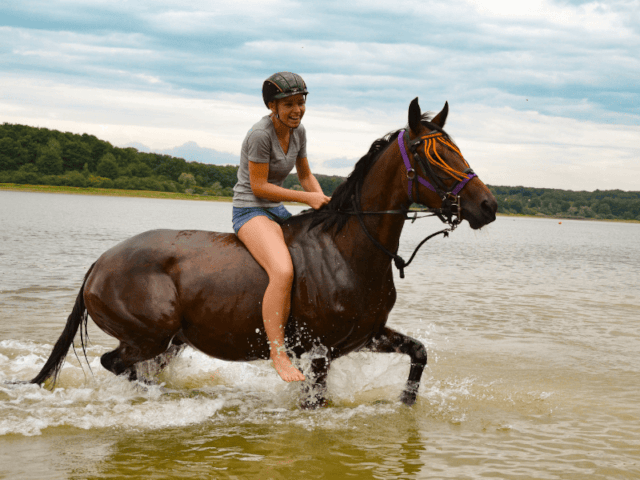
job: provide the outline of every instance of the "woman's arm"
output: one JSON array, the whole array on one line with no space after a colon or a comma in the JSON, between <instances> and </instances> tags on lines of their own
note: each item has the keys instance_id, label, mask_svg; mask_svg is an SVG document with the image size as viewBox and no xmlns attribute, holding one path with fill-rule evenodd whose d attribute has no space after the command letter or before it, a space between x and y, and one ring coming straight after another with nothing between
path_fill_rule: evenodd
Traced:
<instances>
[{"instance_id":1,"label":"woman's arm","mask_svg":"<svg viewBox=\"0 0 640 480\"><path fill-rule=\"evenodd\" d=\"M304 191L304 192L288 189L268 183L269 163L258 163L249 161L249 174L252 191L255 196L261 198L276 202L285 201L290 201L304 203L315 209L319 208L328 202L329 198L324 195L318 184L318 191ZM313 179L317 185L317 180Z\"/></svg>"},{"instance_id":2,"label":"woman's arm","mask_svg":"<svg viewBox=\"0 0 640 480\"><path fill-rule=\"evenodd\" d=\"M323 192L317 180L311 171L308 163L308 159L305 157L303 158L298 158L296 162L296 168L300 184L306 192L312 192L323 193Z\"/></svg>"}]
</instances>

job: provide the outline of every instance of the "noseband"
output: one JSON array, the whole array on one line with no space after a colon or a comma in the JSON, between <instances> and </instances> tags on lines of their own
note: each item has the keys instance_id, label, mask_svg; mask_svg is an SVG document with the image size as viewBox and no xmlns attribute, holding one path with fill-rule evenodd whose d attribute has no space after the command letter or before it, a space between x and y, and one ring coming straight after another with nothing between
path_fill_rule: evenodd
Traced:
<instances>
[{"instance_id":1,"label":"noseband","mask_svg":"<svg viewBox=\"0 0 640 480\"><path fill-rule=\"evenodd\" d=\"M404 136L405 130L401 130L398 136L398 143L403 161L407 172L409 200L413 203L420 203L418 194L414 200L414 180L434 192L440 197L442 204L440 208L432 208L413 210L396 210L365 212L360 209L358 188L353 199L354 212L341 212L356 215L364 232L376 246L394 260L394 264L399 271L400 278L404 278L404 269L411 263L418 251L425 242L442 233L446 238L449 232L453 231L462 220L461 200L459 194L471 179L477 176L469 166L462 156L461 152L448 139L442 131L436 130L431 131L427 135L410 140L408 135L409 150L412 154L416 165L419 165L423 172L432 179L434 185L425 178L417 174L415 169L411 165L405 146ZM449 227L430 235L421 241L415 249L408 262L398 255L390 251L371 235L364 223L362 214L403 214L405 218L415 221L417 213L428 212L439 217L443 223L448 223ZM436 142L440 142L454 151L462 158L467 168L462 172L456 171L446 164L438 154L436 150ZM450 175L456 181L449 189L444 183L441 176L433 169L433 163ZM418 148L424 144L424 160L418 152ZM414 217L409 217L409 212L415 212Z\"/></svg>"}]
</instances>

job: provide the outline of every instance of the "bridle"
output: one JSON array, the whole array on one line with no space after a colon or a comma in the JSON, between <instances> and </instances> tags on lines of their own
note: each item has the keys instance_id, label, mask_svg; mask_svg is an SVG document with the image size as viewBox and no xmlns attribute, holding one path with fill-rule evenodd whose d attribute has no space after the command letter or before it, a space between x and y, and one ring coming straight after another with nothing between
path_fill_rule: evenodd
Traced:
<instances>
[{"instance_id":1,"label":"bridle","mask_svg":"<svg viewBox=\"0 0 640 480\"><path fill-rule=\"evenodd\" d=\"M429 176L435 185L431 184L427 179L417 174L410 161L405 147L404 136L405 130L401 130L398 136L398 143L403 161L407 172L409 200L413 203L420 203L418 194L414 200L413 190L413 183L415 179L421 184L438 195L443 203L436 215L444 222L452 226L460 224L462 219L461 203L459 193L473 177L477 176L465 161L466 169L460 173L447 166L437 153L435 143L440 142L453 150L463 158L459 150L447 139L442 131L434 130L423 136L410 140L407 134L409 150L412 154L416 165L420 166L424 174ZM457 181L450 189L443 182L441 176L436 173L430 160L435 158L441 166L445 166L450 175ZM425 159L418 154L418 149L424 145Z\"/></svg>"},{"instance_id":2,"label":"bridle","mask_svg":"<svg viewBox=\"0 0 640 480\"><path fill-rule=\"evenodd\" d=\"M404 278L404 269L411 263L421 246L432 238L440 234L446 237L462 222L461 200L459 194L471 179L477 176L469 166L458 149L451 142L442 131L436 129L423 136L411 140L407 134L409 149L414 159L415 164L420 166L424 174L432 179L433 184L423 177L417 174L410 161L405 144L404 136L405 130L401 130L397 138L398 144L406 171L408 183L408 195L412 203L420 203L418 194L414 196L414 180L437 194L440 198L442 203L440 208L406 209L400 210L372 211L361 211L359 195L357 186L353 201L354 212L341 212L356 215L363 230L375 246L392 258L401 278ZM415 249L408 262L398 255L390 251L371 235L364 223L362 214L401 214L405 216L405 220L414 220L428 216L437 216L443 222L450 226L423 239ZM437 153L436 148L437 141L457 152L465 163L467 168L462 172L457 171L448 166ZM434 169L432 163L435 163L457 181L450 188L443 182L443 178ZM422 146L425 156L424 160L417 150ZM418 218L418 213L431 213ZM415 213L412 218L408 213Z\"/></svg>"}]
</instances>

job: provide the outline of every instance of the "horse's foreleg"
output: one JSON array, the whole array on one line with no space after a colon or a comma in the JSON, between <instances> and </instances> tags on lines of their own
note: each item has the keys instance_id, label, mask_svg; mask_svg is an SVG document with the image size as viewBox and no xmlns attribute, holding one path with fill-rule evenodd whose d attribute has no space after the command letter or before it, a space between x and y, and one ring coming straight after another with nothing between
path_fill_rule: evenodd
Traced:
<instances>
[{"instance_id":1,"label":"horse's foreleg","mask_svg":"<svg viewBox=\"0 0 640 480\"><path fill-rule=\"evenodd\" d=\"M388 353L401 353L409 355L411 360L411 366L409 375L405 389L400 398L403 403L410 406L415 403L421 377L424 369L427 363L427 350L421 342L413 338L385 327L380 334L375 336L365 348L373 352Z\"/></svg>"},{"instance_id":2,"label":"horse's foreleg","mask_svg":"<svg viewBox=\"0 0 640 480\"><path fill-rule=\"evenodd\" d=\"M311 352L312 358L310 371L305 373L308 379L303 388L303 394L301 402L301 408L306 409L313 409L327 406L328 402L326 398L326 381L330 364L330 359L327 347L316 347L316 349L321 349L321 352Z\"/></svg>"}]
</instances>

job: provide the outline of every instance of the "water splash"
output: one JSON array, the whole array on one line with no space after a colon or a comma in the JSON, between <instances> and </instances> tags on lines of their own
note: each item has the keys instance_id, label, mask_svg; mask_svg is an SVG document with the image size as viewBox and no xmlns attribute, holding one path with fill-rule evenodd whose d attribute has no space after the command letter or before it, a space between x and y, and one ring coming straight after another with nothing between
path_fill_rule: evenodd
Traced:
<instances>
[{"instance_id":1,"label":"water splash","mask_svg":"<svg viewBox=\"0 0 640 480\"><path fill-rule=\"evenodd\" d=\"M398 400L408 376L409 360L406 355L358 352L333 361L327 380L328 396L331 402L330 408L312 412L299 410L298 405L303 385L282 382L269 362L232 363L214 359L188 347L159 374L146 366L141 367L154 384L132 383L103 369L98 358L109 349L100 345L87 348L87 359L93 373L89 373L85 360L69 356L62 370L55 390L51 391L31 384L9 385L7 381L29 379L36 375L48 356L51 346L12 340L0 341L0 434L40 435L45 429L64 426L85 429L121 428L147 430L213 422L217 423L230 421L255 424L286 423L310 430L320 425L326 428L346 429L368 422L367 418L407 410ZM502 387L496 383L484 383L472 377L462 378L451 376L436 379L427 367L415 409L422 416L453 424L466 422L471 412L483 405L517 409L529 404L544 403L550 394L531 392L523 394ZM303 355L300 367L311 361L312 355Z\"/></svg>"}]
</instances>

